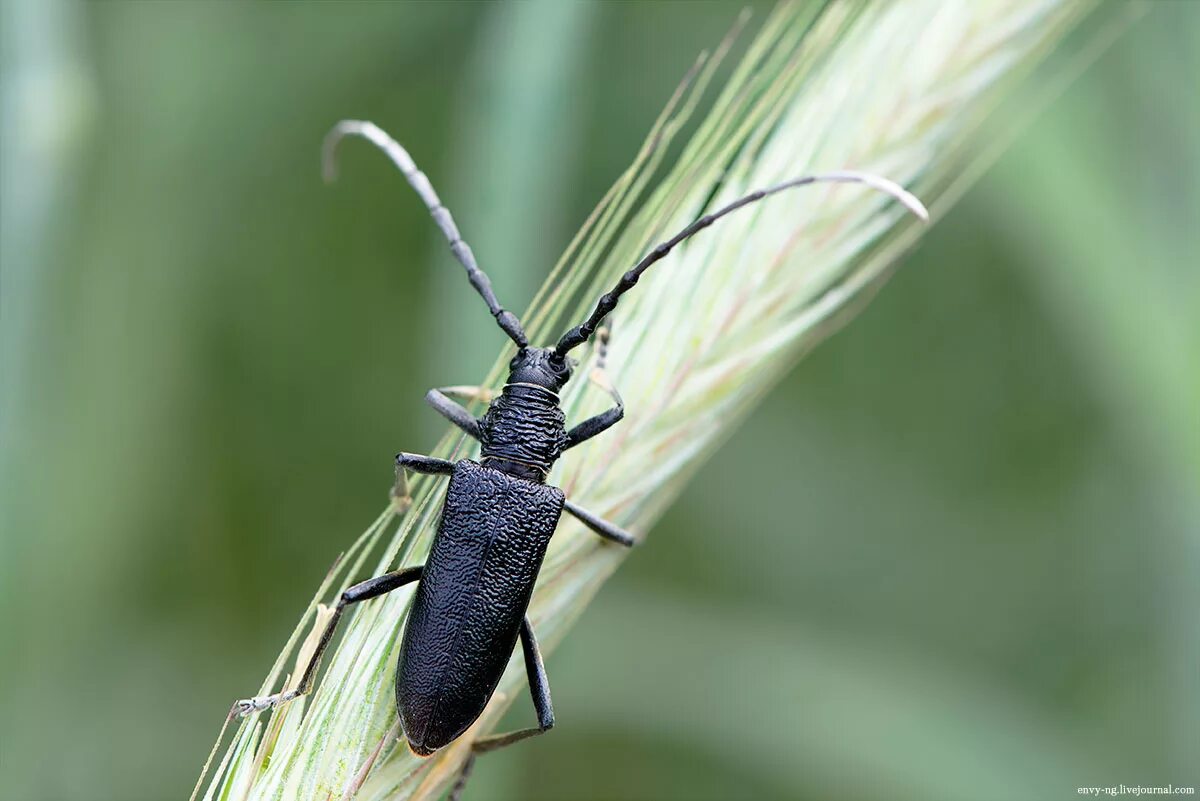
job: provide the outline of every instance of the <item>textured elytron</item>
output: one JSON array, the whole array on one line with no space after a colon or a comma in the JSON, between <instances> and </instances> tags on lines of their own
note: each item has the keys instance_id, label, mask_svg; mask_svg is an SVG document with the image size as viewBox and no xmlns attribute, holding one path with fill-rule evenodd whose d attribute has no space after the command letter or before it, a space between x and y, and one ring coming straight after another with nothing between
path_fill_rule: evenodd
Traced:
<instances>
[{"instance_id":1,"label":"textured elytron","mask_svg":"<svg viewBox=\"0 0 1200 801\"><path fill-rule=\"evenodd\" d=\"M415 752L428 753L453 741L479 716L493 692L512 654L542 560L563 508L564 495L558 488L517 479L467 460L456 462L439 526L407 623L396 679L397 702L404 731Z\"/></svg>"}]
</instances>

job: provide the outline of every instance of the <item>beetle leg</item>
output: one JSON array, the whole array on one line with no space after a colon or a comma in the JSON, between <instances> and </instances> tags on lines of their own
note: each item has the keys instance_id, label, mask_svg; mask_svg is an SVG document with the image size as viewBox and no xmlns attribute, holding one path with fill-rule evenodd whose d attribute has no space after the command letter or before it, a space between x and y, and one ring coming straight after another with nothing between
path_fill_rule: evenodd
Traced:
<instances>
[{"instance_id":1,"label":"beetle leg","mask_svg":"<svg viewBox=\"0 0 1200 801\"><path fill-rule=\"evenodd\" d=\"M426 401L439 413L476 440L481 439L480 422L464 406L454 400L451 396L489 404L495 395L494 391L484 387L462 386L451 386L432 389L425 396Z\"/></svg>"},{"instance_id":2,"label":"beetle leg","mask_svg":"<svg viewBox=\"0 0 1200 801\"><path fill-rule=\"evenodd\" d=\"M637 539L633 534L567 500L564 505L565 510L582 522L586 526L602 537L627 547L631 547L637 543Z\"/></svg>"},{"instance_id":3,"label":"beetle leg","mask_svg":"<svg viewBox=\"0 0 1200 801\"><path fill-rule=\"evenodd\" d=\"M554 716L548 678L538 644L529 619L525 618L522 624L520 635L529 686L538 719L538 726L481 738L473 742L471 751L446 801L457 801L473 768L476 757L480 754L502 748L533 736L542 734L554 726Z\"/></svg>"},{"instance_id":4,"label":"beetle leg","mask_svg":"<svg viewBox=\"0 0 1200 801\"><path fill-rule=\"evenodd\" d=\"M396 480L391 492L393 503L399 514L405 512L411 504L412 499L407 480L407 471L433 475L449 475L453 472L454 466L453 462L423 455L400 452L395 459Z\"/></svg>"},{"instance_id":5,"label":"beetle leg","mask_svg":"<svg viewBox=\"0 0 1200 801\"><path fill-rule=\"evenodd\" d=\"M459 801L462 792L472 772L477 755L473 750L468 755L461 768L452 789L448 795L446 801Z\"/></svg>"},{"instance_id":6,"label":"beetle leg","mask_svg":"<svg viewBox=\"0 0 1200 801\"><path fill-rule=\"evenodd\" d=\"M624 405L614 389L612 393L617 402L616 406L583 421L569 430L567 434L567 442L563 450L569 449L584 442L601 433L614 425L624 417Z\"/></svg>"},{"instance_id":7,"label":"beetle leg","mask_svg":"<svg viewBox=\"0 0 1200 801\"><path fill-rule=\"evenodd\" d=\"M333 614L322 633L321 638L306 667L299 685L295 688L271 695L239 700L234 703L230 713L230 717L247 715L251 713L275 708L311 691L319 663L332 638L344 609L348 606L380 596L420 579L423 569L422 565L402 569L363 581L348 588L342 593Z\"/></svg>"},{"instance_id":8,"label":"beetle leg","mask_svg":"<svg viewBox=\"0 0 1200 801\"><path fill-rule=\"evenodd\" d=\"M623 400L613 384L606 370L607 350L609 330L606 326L597 332L597 343L598 353L595 365L589 375L589 380L611 396L614 402L614 407L585 420L570 429L567 433L567 442L563 450L568 449L588 440L606 430L621 420L625 414Z\"/></svg>"}]
</instances>

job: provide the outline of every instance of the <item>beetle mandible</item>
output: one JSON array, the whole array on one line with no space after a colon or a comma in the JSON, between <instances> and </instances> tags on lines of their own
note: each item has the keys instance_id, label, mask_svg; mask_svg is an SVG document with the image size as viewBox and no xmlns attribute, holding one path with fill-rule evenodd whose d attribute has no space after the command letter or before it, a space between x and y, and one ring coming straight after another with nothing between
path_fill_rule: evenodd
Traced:
<instances>
[{"instance_id":1,"label":"beetle mandible","mask_svg":"<svg viewBox=\"0 0 1200 801\"><path fill-rule=\"evenodd\" d=\"M503 390L494 398L484 388L450 387L430 390L425 398L435 410L481 444L480 459L452 461L405 452L396 457L398 500L408 501L407 471L451 477L439 525L425 565L396 570L345 589L295 690L235 702L232 713L243 715L275 707L310 691L322 656L346 607L419 582L405 628L395 679L396 702L403 731L412 752L430 756L462 735L482 713L520 639L537 726L477 739L451 798L457 797L475 756L551 729L554 718L547 675L532 627L525 615L547 546L564 510L604 539L628 548L637 542L632 534L567 500L562 490L545 482L560 454L600 434L623 419L622 398L603 373L602 358L593 376L612 399L613 407L568 428L558 395L573 375L569 352L597 336L604 320L649 267L669 254L675 246L733 211L790 188L821 182L855 182L891 195L924 220L928 215L920 201L894 182L866 173L844 171L805 176L758 190L692 222L674 236L652 249L598 300L588 319L566 331L553 347L531 347L518 317L499 304L490 282L429 181L400 144L371 122L347 120L335 126L324 141L323 158L327 180L332 178L335 152L340 139L354 134L370 141L387 155L419 195L499 327L517 347ZM485 415L477 419L450 395L489 401Z\"/></svg>"}]
</instances>

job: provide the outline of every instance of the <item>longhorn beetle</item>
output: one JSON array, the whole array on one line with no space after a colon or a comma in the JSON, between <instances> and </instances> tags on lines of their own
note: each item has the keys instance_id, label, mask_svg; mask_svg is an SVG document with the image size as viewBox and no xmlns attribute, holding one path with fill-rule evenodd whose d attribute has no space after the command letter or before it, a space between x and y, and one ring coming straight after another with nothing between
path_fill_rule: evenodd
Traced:
<instances>
[{"instance_id":1,"label":"longhorn beetle","mask_svg":"<svg viewBox=\"0 0 1200 801\"><path fill-rule=\"evenodd\" d=\"M343 136L359 135L383 150L421 198L498 325L517 347L503 391L493 399L484 388L450 387L430 390L425 398L435 410L481 444L481 459L452 461L404 452L395 457L398 500L408 503L407 471L451 477L439 525L426 565L401 569L358 583L343 592L296 689L235 702L232 712L241 715L272 708L311 691L318 664L346 607L419 582L405 629L395 677L396 701L403 732L413 753L426 757L455 740L479 717L494 692L519 638L538 723L533 727L477 739L450 798L458 796L475 756L544 732L555 724L548 681L534 632L525 614L547 546L564 510L606 540L629 548L636 536L567 500L561 490L545 482L560 454L602 433L622 419L625 410L620 395L603 374L602 358L596 380L614 401L610 409L567 428L558 393L571 378L574 364L567 354L596 335L602 323L650 266L667 256L674 247L729 213L786 189L819 182L857 182L889 194L925 220L928 216L921 202L893 182L869 174L845 171L800 177L749 194L698 219L648 253L598 300L588 319L566 331L553 347L531 347L519 319L499 304L489 280L430 183L401 145L371 122L342 121L327 135L323 150L326 179L333 179L335 149ZM450 395L490 401L485 415L477 420Z\"/></svg>"}]
</instances>

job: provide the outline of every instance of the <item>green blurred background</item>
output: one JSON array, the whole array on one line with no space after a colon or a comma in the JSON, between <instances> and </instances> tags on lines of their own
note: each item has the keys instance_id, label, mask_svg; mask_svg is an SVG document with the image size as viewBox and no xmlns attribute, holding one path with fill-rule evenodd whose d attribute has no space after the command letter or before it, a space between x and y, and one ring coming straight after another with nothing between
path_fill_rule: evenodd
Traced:
<instances>
[{"instance_id":1,"label":"green blurred background","mask_svg":"<svg viewBox=\"0 0 1200 801\"><path fill-rule=\"evenodd\" d=\"M231 701L255 689L327 567L384 504L394 451L428 447L445 425L421 400L426 387L478 380L502 342L407 187L369 147L346 147L342 181L328 189L318 180L318 143L342 116L372 119L401 139L438 187L509 305L521 309L587 212L625 165L688 64L731 26L737 7L717 3L480 5L156 3L69 4L3 0L3 383L2 651L0 755L4 799L184 799ZM1135 24L1021 136L954 211L938 222L868 311L804 362L703 472L548 661L560 725L552 735L482 761L466 799L937 799L1075 798L1079 785L1200 785L1200 175L1200 6L1162 3ZM1041 75L1063 74L1118 15L1105 6ZM982 152L1005 125L981 132Z\"/></svg>"}]
</instances>

